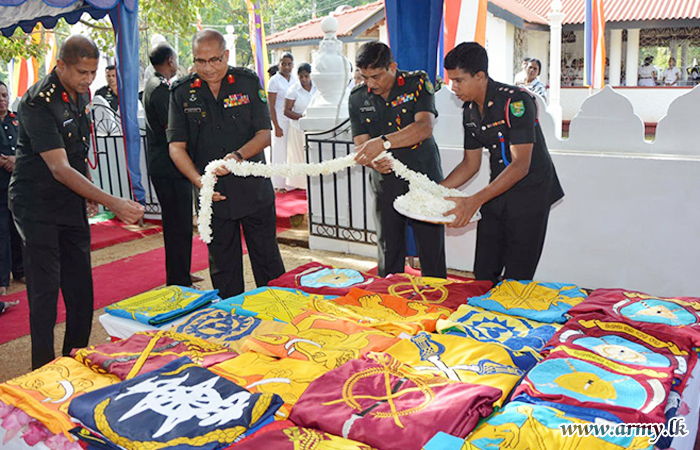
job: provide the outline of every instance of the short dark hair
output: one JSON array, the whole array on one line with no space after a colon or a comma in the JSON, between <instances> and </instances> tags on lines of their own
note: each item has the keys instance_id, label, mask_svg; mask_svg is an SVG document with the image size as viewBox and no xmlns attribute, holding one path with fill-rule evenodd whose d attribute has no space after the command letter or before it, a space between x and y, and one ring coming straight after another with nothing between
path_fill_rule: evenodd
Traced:
<instances>
[{"instance_id":1,"label":"short dark hair","mask_svg":"<svg viewBox=\"0 0 700 450\"><path fill-rule=\"evenodd\" d=\"M538 67L538 74L541 74L542 67L541 63L538 59L532 58L531 60L530 58L529 64L536 64Z\"/></svg>"},{"instance_id":2,"label":"short dark hair","mask_svg":"<svg viewBox=\"0 0 700 450\"><path fill-rule=\"evenodd\" d=\"M522 60L522 62L529 62L533 59L529 57L524 57Z\"/></svg>"},{"instance_id":3,"label":"short dark hair","mask_svg":"<svg viewBox=\"0 0 700 450\"><path fill-rule=\"evenodd\" d=\"M293 57L292 53L288 52L285 52L281 55L280 60L280 61L285 58L289 58L290 60L294 61L294 57Z\"/></svg>"},{"instance_id":4,"label":"short dark hair","mask_svg":"<svg viewBox=\"0 0 700 450\"><path fill-rule=\"evenodd\" d=\"M195 48L200 42L209 41L217 42L221 50L224 51L226 50L226 45L224 37L219 31L210 28L206 28L196 32L192 39L192 50L194 51Z\"/></svg>"},{"instance_id":5,"label":"short dark hair","mask_svg":"<svg viewBox=\"0 0 700 450\"><path fill-rule=\"evenodd\" d=\"M385 44L378 41L372 41L361 46L356 57L356 66L361 69L387 69L391 63L394 62L392 53L389 47Z\"/></svg>"},{"instance_id":6,"label":"short dark hair","mask_svg":"<svg viewBox=\"0 0 700 450\"><path fill-rule=\"evenodd\" d=\"M473 42L463 42L454 48L445 56L444 67L447 70L452 70L458 68L467 73L475 76L479 71L488 74L488 57L485 49L479 43Z\"/></svg>"},{"instance_id":7,"label":"short dark hair","mask_svg":"<svg viewBox=\"0 0 700 450\"><path fill-rule=\"evenodd\" d=\"M303 63L298 66L297 73L298 75L302 73L303 72L311 73L311 65L308 63Z\"/></svg>"},{"instance_id":8,"label":"short dark hair","mask_svg":"<svg viewBox=\"0 0 700 450\"><path fill-rule=\"evenodd\" d=\"M273 65L268 68L267 72L270 77L274 76L278 71L279 69L277 65Z\"/></svg>"},{"instance_id":9,"label":"short dark hair","mask_svg":"<svg viewBox=\"0 0 700 450\"><path fill-rule=\"evenodd\" d=\"M59 52L58 59L69 65L74 65L79 63L80 59L86 58L91 59L99 59L99 50L95 43L87 36L79 35L71 35L63 44Z\"/></svg>"},{"instance_id":10,"label":"short dark hair","mask_svg":"<svg viewBox=\"0 0 700 450\"><path fill-rule=\"evenodd\" d=\"M1 80L0 81L0 86L4 86L8 91L9 93L9 89L6 83Z\"/></svg>"},{"instance_id":11,"label":"short dark hair","mask_svg":"<svg viewBox=\"0 0 700 450\"><path fill-rule=\"evenodd\" d=\"M106 66L105 70L106 72L112 70L116 70L116 66L113 64L109 64L111 65Z\"/></svg>"},{"instance_id":12,"label":"short dark hair","mask_svg":"<svg viewBox=\"0 0 700 450\"><path fill-rule=\"evenodd\" d=\"M149 59L150 63L154 66L159 66L167 62L168 59L175 56L175 51L169 44L165 43L160 43L151 49L149 53Z\"/></svg>"}]
</instances>

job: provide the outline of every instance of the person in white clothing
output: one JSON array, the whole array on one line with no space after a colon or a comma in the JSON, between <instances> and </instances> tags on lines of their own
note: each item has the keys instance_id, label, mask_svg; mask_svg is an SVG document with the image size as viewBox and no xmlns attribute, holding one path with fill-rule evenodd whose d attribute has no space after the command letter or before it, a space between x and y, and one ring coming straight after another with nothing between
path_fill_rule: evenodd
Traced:
<instances>
[{"instance_id":1,"label":"person in white clothing","mask_svg":"<svg viewBox=\"0 0 700 450\"><path fill-rule=\"evenodd\" d=\"M672 56L669 60L668 67L664 71L663 76L663 84L666 86L678 86L680 79L681 74L679 69L676 65L676 60Z\"/></svg>"},{"instance_id":2,"label":"person in white clothing","mask_svg":"<svg viewBox=\"0 0 700 450\"><path fill-rule=\"evenodd\" d=\"M291 120L289 129L287 145L287 163L305 163L304 134L300 129L299 120L304 114L313 96L316 92L316 88L312 81L310 76L311 68L310 64L304 63L299 66L297 72L298 81L291 86L287 91L285 97L285 104L284 115ZM286 179L287 188L298 189L306 189L306 177L301 176Z\"/></svg>"},{"instance_id":3,"label":"person in white clothing","mask_svg":"<svg viewBox=\"0 0 700 450\"><path fill-rule=\"evenodd\" d=\"M650 55L644 58L644 63L638 70L638 86L644 86L651 87L656 86L657 73L655 68L652 64L654 57Z\"/></svg>"},{"instance_id":4,"label":"person in white clothing","mask_svg":"<svg viewBox=\"0 0 700 450\"><path fill-rule=\"evenodd\" d=\"M296 78L292 74L292 70L294 66L293 57L290 53L284 53L278 64L279 72L269 79L268 89L269 107L271 119L274 129L271 146L271 164L284 164L287 160L287 137L290 121L284 114L285 95L289 87L296 82ZM286 192L287 188L284 177L278 176L272 176L272 184L276 191L281 192Z\"/></svg>"},{"instance_id":5,"label":"person in white clothing","mask_svg":"<svg viewBox=\"0 0 700 450\"><path fill-rule=\"evenodd\" d=\"M526 83L527 73L527 68L531 58L525 56L521 62L521 71L517 73L514 77L514 82L513 84L517 86L522 85Z\"/></svg>"}]
</instances>

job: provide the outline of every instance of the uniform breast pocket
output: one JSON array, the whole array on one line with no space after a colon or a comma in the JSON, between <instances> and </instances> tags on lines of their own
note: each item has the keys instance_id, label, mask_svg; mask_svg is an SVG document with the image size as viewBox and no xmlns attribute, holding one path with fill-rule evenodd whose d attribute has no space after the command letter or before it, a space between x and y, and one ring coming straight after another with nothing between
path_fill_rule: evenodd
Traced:
<instances>
[{"instance_id":1,"label":"uniform breast pocket","mask_svg":"<svg viewBox=\"0 0 700 450\"><path fill-rule=\"evenodd\" d=\"M361 111L360 115L362 123L364 123L368 130L370 135L374 136L382 133L380 124L379 117L376 111Z\"/></svg>"},{"instance_id":2,"label":"uniform breast pocket","mask_svg":"<svg viewBox=\"0 0 700 450\"><path fill-rule=\"evenodd\" d=\"M77 125L74 121L72 121L63 125L62 132L62 136L65 142L74 142L78 141L82 139L80 133L79 129Z\"/></svg>"},{"instance_id":3,"label":"uniform breast pocket","mask_svg":"<svg viewBox=\"0 0 700 450\"><path fill-rule=\"evenodd\" d=\"M225 115L227 122L232 123L237 131L243 133L248 133L251 131L252 117L252 111L248 105L241 105L235 107L227 108Z\"/></svg>"}]
</instances>

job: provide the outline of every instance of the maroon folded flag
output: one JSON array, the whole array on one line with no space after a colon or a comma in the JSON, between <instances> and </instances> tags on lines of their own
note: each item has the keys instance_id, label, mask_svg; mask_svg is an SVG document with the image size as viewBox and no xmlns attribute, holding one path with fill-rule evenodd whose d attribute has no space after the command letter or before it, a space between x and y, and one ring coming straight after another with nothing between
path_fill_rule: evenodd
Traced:
<instances>
[{"instance_id":1,"label":"maroon folded flag","mask_svg":"<svg viewBox=\"0 0 700 450\"><path fill-rule=\"evenodd\" d=\"M310 385L293 408L290 420L299 426L318 429L328 433L364 443L382 450L419 450L432 436L441 431L464 439L482 418L492 413L493 405L501 396L501 390L492 387L452 381L439 376L422 374L385 353L370 353L362 359L353 360L321 376Z\"/></svg>"}]
</instances>

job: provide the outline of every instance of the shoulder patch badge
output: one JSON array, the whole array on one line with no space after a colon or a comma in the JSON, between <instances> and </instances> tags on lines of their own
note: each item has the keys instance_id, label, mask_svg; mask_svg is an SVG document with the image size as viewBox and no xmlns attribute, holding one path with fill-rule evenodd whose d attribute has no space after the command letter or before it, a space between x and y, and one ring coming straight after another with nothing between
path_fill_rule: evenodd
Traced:
<instances>
[{"instance_id":1,"label":"shoulder patch badge","mask_svg":"<svg viewBox=\"0 0 700 450\"><path fill-rule=\"evenodd\" d=\"M523 116L525 112L525 108L524 104L522 100L520 100L510 104L510 112L516 117L521 117Z\"/></svg>"},{"instance_id":2,"label":"shoulder patch badge","mask_svg":"<svg viewBox=\"0 0 700 450\"><path fill-rule=\"evenodd\" d=\"M434 94L435 90L433 85L429 78L426 77L425 85L427 93Z\"/></svg>"},{"instance_id":3,"label":"shoulder patch badge","mask_svg":"<svg viewBox=\"0 0 700 450\"><path fill-rule=\"evenodd\" d=\"M267 97L265 92L263 89L259 89L258 94L260 99L263 103L267 103Z\"/></svg>"}]
</instances>

